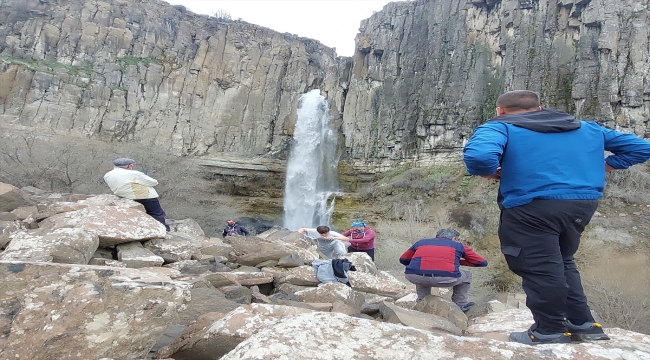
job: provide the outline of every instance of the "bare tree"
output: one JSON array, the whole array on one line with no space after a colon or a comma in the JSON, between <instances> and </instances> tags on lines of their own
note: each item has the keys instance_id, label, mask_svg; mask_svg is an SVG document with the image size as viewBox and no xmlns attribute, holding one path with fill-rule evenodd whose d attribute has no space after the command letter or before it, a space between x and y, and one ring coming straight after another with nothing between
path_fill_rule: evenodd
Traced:
<instances>
[{"instance_id":1,"label":"bare tree","mask_svg":"<svg viewBox=\"0 0 650 360\"><path fill-rule=\"evenodd\" d=\"M215 12L214 15L217 19L222 20L228 21L232 21L232 17L231 17L230 13L220 9Z\"/></svg>"}]
</instances>

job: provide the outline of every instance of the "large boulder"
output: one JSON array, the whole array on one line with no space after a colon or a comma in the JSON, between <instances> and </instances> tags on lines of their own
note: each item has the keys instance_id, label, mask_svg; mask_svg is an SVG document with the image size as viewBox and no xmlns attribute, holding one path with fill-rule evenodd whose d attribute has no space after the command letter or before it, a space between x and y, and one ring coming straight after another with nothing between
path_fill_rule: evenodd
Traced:
<instances>
[{"instance_id":1,"label":"large boulder","mask_svg":"<svg viewBox=\"0 0 650 360\"><path fill-rule=\"evenodd\" d=\"M294 244L286 243L280 240L270 240L264 239L254 236L229 236L224 239L224 242L232 245L237 255L237 262L244 265L254 266L268 260L278 260L290 254L296 254L301 258L308 261L318 259L318 255L315 251L315 247L308 249Z\"/></svg>"},{"instance_id":2,"label":"large boulder","mask_svg":"<svg viewBox=\"0 0 650 360\"><path fill-rule=\"evenodd\" d=\"M158 337L162 334L169 324L177 321L177 313L189 299L189 290L186 284L174 282L167 276L150 273L146 274L136 269L96 267L92 266L46 263L0 262L0 276L2 283L0 294L0 335L0 358L41 360L56 359L144 359Z\"/></svg>"},{"instance_id":3,"label":"large boulder","mask_svg":"<svg viewBox=\"0 0 650 360\"><path fill-rule=\"evenodd\" d=\"M262 328L269 326L286 317L304 313L312 312L312 310L278 305L252 304L237 308L224 316L217 314L206 314L196 322L201 326L191 326L183 333L179 339L167 347L160 349L154 357L158 358L173 358L177 360L190 360L217 359L232 350L240 343Z\"/></svg>"},{"instance_id":4,"label":"large boulder","mask_svg":"<svg viewBox=\"0 0 650 360\"><path fill-rule=\"evenodd\" d=\"M144 243L144 248L151 250L154 254L163 258L166 264L185 260L190 260L195 255L200 254L198 250L191 242L179 237L167 236L169 237L150 240Z\"/></svg>"},{"instance_id":5,"label":"large boulder","mask_svg":"<svg viewBox=\"0 0 650 360\"><path fill-rule=\"evenodd\" d=\"M49 231L45 231L42 229L18 232L11 237L11 241L0 256L0 260L7 260L38 261L75 264L88 264L94 253L98 249L99 240L97 235L85 231L77 228L62 228Z\"/></svg>"},{"instance_id":6,"label":"large boulder","mask_svg":"<svg viewBox=\"0 0 650 360\"><path fill-rule=\"evenodd\" d=\"M192 219L174 220L169 219L165 221L169 227L170 226L171 231L175 233L179 233L184 235L188 235L192 237L204 237L205 235L204 231L196 221Z\"/></svg>"},{"instance_id":7,"label":"large boulder","mask_svg":"<svg viewBox=\"0 0 650 360\"><path fill-rule=\"evenodd\" d=\"M377 272L377 276L373 275L370 273L355 271L350 271L348 274L349 281L354 289L360 291L393 298L398 299L406 295L410 292L407 285L385 272Z\"/></svg>"},{"instance_id":8,"label":"large boulder","mask_svg":"<svg viewBox=\"0 0 650 360\"><path fill-rule=\"evenodd\" d=\"M415 304L414 309L415 310L422 312L436 315L447 319L462 330L467 330L468 318L460 309L457 305L450 301L442 298L438 296L430 295Z\"/></svg>"},{"instance_id":9,"label":"large boulder","mask_svg":"<svg viewBox=\"0 0 650 360\"><path fill-rule=\"evenodd\" d=\"M372 260L369 255L363 252L352 252L354 253L349 253L343 256L346 258L355 266L357 272L361 273L365 273L376 276L380 274L375 264Z\"/></svg>"},{"instance_id":10,"label":"large boulder","mask_svg":"<svg viewBox=\"0 0 650 360\"><path fill-rule=\"evenodd\" d=\"M226 298L224 294L215 288L205 287L197 287L190 290L190 300L182 311L179 311L177 324L184 325L189 325L191 324L204 314L215 312L228 313L241 305Z\"/></svg>"},{"instance_id":11,"label":"large boulder","mask_svg":"<svg viewBox=\"0 0 650 360\"><path fill-rule=\"evenodd\" d=\"M166 237L166 230L164 225L142 211L128 207L114 206L89 206L80 210L60 213L43 220L40 224L41 228L53 230L61 228L76 227L95 234L99 237L100 246L103 247L135 241L140 241Z\"/></svg>"},{"instance_id":12,"label":"large boulder","mask_svg":"<svg viewBox=\"0 0 650 360\"><path fill-rule=\"evenodd\" d=\"M140 242L131 242L117 245L117 254L118 260L124 263L128 268L134 268L155 267L160 266L164 263L164 259L161 257L156 255L148 249L144 248Z\"/></svg>"},{"instance_id":13,"label":"large boulder","mask_svg":"<svg viewBox=\"0 0 650 360\"><path fill-rule=\"evenodd\" d=\"M32 203L27 194L22 191L18 188L12 185L0 182L0 212L10 212L17 208L22 206L31 205Z\"/></svg>"},{"instance_id":14,"label":"large boulder","mask_svg":"<svg viewBox=\"0 0 650 360\"><path fill-rule=\"evenodd\" d=\"M202 254L206 255L226 257L234 250L231 244L224 243L220 238L201 238L203 239L193 241L193 244L199 249Z\"/></svg>"},{"instance_id":15,"label":"large boulder","mask_svg":"<svg viewBox=\"0 0 650 360\"><path fill-rule=\"evenodd\" d=\"M565 359L588 360L637 359L650 359L650 336L619 329L607 329L608 334L612 337L612 341L593 343L580 343L527 346L518 343L434 333L429 331L418 329L397 324L385 323L333 313L314 312L285 317L272 324L261 329L242 342L233 350L220 359L225 360L292 359L379 359L383 360L476 359L504 360L521 359ZM528 327L516 329L522 332ZM499 322L504 320L492 319Z\"/></svg>"},{"instance_id":16,"label":"large boulder","mask_svg":"<svg viewBox=\"0 0 650 360\"><path fill-rule=\"evenodd\" d=\"M321 283L316 277L314 269L312 266L301 266L292 268L288 271L280 273L275 276L275 282L276 288L283 283L287 283L295 285L306 286L315 286Z\"/></svg>"},{"instance_id":17,"label":"large boulder","mask_svg":"<svg viewBox=\"0 0 650 360\"><path fill-rule=\"evenodd\" d=\"M333 303L340 301L354 309L356 313L360 313L361 310L365 301L364 295L341 283L329 283L327 284L323 284L317 287L303 290L295 292L294 294L297 300L308 303Z\"/></svg>"}]
</instances>

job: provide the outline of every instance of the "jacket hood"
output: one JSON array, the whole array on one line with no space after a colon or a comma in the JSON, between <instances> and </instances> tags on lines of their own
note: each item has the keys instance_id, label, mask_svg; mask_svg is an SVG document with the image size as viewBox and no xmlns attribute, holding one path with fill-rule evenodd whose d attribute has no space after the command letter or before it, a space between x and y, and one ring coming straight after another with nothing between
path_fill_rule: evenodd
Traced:
<instances>
[{"instance_id":1,"label":"jacket hood","mask_svg":"<svg viewBox=\"0 0 650 360\"><path fill-rule=\"evenodd\" d=\"M581 127L581 123L573 116L563 111L552 109L543 109L540 110L514 114L504 115L490 119L489 122L499 122L511 124L520 127L537 132L544 133L555 133L572 131Z\"/></svg>"}]
</instances>

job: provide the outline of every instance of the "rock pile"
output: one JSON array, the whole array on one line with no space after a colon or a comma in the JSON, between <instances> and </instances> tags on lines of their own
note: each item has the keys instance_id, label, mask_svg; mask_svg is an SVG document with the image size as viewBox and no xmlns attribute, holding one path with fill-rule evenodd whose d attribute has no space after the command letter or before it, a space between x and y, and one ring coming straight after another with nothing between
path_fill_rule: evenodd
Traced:
<instances>
[{"instance_id":1,"label":"rock pile","mask_svg":"<svg viewBox=\"0 0 650 360\"><path fill-rule=\"evenodd\" d=\"M320 284L310 263L321 256L312 242L298 233L277 227L256 236L208 238L194 220L170 220L171 232L147 215L138 203L108 195L53 194L1 184L0 202L4 207L0 215L0 276L3 280L0 296L0 358L35 359L69 358L98 359L214 359L308 358L330 359L353 358L363 359L464 358L487 359L572 356L577 359L650 358L650 337L617 329L609 329L613 340L605 344L546 345L538 348L503 342L509 331L525 329L532 321L520 295L506 295L480 304L466 314L448 299L448 291L439 291L416 304L413 286L377 268L364 252L346 255L358 270L348 273L351 287L338 283Z\"/></svg>"}]
</instances>

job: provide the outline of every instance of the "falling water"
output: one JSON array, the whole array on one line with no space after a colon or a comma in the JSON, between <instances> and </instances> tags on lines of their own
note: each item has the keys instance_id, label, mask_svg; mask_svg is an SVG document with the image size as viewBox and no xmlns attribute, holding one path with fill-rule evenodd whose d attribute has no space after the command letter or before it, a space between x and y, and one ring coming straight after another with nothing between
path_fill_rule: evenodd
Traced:
<instances>
[{"instance_id":1,"label":"falling water","mask_svg":"<svg viewBox=\"0 0 650 360\"><path fill-rule=\"evenodd\" d=\"M315 227L319 225L329 225L334 205L334 196L338 192L337 171L338 160L336 156L337 139L336 134L329 124L328 103L318 90L313 90L300 97L293 139L293 144L287 167L284 201L284 227L292 230L296 230L302 227Z\"/></svg>"}]
</instances>

